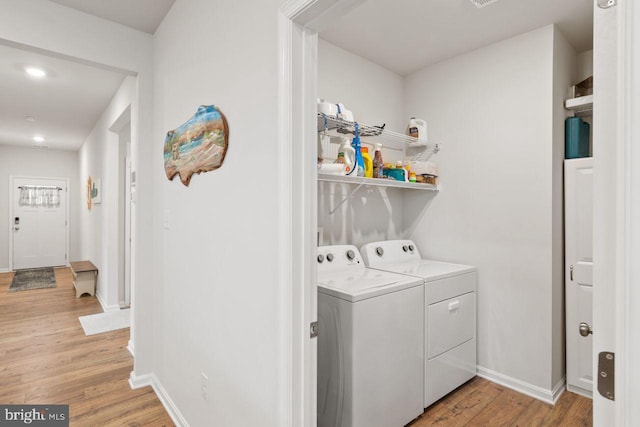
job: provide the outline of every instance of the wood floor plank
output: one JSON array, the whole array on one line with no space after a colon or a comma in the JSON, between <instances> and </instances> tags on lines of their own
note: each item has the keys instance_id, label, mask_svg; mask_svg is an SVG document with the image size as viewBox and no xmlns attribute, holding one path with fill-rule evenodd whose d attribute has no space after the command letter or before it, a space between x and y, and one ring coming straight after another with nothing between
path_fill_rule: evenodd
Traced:
<instances>
[{"instance_id":1,"label":"wood floor plank","mask_svg":"<svg viewBox=\"0 0 640 427\"><path fill-rule=\"evenodd\" d=\"M174 426L171 420L150 386L136 390L131 390L128 381L133 365L133 360L126 347L129 339L129 329L124 329L86 337L77 317L102 312L100 305L96 298L88 296L76 298L70 268L55 268L57 288L14 292L7 292L14 273L0 273L0 404L69 404L71 426Z\"/></svg>"},{"instance_id":2,"label":"wood floor plank","mask_svg":"<svg viewBox=\"0 0 640 427\"><path fill-rule=\"evenodd\" d=\"M413 427L440 426L450 427L469 426L550 427L561 426L566 427L581 426L592 427L592 400L567 391L562 394L555 405L547 404L482 378L476 377L429 407L423 414L408 426Z\"/></svg>"}]
</instances>

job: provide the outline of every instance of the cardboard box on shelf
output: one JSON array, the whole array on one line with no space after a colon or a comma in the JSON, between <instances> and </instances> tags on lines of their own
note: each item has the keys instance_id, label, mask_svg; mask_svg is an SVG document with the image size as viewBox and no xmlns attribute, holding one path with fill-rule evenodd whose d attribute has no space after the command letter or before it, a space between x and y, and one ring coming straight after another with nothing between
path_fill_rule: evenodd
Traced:
<instances>
[{"instance_id":1,"label":"cardboard box on shelf","mask_svg":"<svg viewBox=\"0 0 640 427\"><path fill-rule=\"evenodd\" d=\"M570 87L569 90L568 98L575 98L589 95L593 94L593 76L591 76L586 79L573 86Z\"/></svg>"}]
</instances>

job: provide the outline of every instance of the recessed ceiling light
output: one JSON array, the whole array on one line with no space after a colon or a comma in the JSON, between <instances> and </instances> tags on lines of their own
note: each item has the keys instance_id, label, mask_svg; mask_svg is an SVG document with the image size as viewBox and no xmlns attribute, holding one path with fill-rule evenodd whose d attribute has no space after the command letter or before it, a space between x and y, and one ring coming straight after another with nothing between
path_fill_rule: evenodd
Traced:
<instances>
[{"instance_id":1,"label":"recessed ceiling light","mask_svg":"<svg viewBox=\"0 0 640 427\"><path fill-rule=\"evenodd\" d=\"M478 8L481 8L486 6L499 0L469 0L472 4Z\"/></svg>"},{"instance_id":2,"label":"recessed ceiling light","mask_svg":"<svg viewBox=\"0 0 640 427\"><path fill-rule=\"evenodd\" d=\"M44 142L44 137L37 135L38 136L34 136L33 139L34 141L39 143Z\"/></svg>"},{"instance_id":3,"label":"recessed ceiling light","mask_svg":"<svg viewBox=\"0 0 640 427\"><path fill-rule=\"evenodd\" d=\"M36 120L34 116L30 115L25 115L24 117L26 121L31 122L35 122Z\"/></svg>"},{"instance_id":4,"label":"recessed ceiling light","mask_svg":"<svg viewBox=\"0 0 640 427\"><path fill-rule=\"evenodd\" d=\"M26 73L31 76L37 78L42 78L46 76L46 72L43 69L35 67L27 67L25 70Z\"/></svg>"}]
</instances>

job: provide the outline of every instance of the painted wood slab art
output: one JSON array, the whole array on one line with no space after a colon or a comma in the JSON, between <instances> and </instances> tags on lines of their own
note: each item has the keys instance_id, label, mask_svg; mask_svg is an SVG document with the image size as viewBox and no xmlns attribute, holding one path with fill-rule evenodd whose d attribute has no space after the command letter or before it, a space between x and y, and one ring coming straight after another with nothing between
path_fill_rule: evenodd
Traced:
<instances>
[{"instance_id":1,"label":"painted wood slab art","mask_svg":"<svg viewBox=\"0 0 640 427\"><path fill-rule=\"evenodd\" d=\"M228 145L228 126L225 116L213 105L199 107L194 116L177 128L167 132L164 144L164 159L166 176L170 181L178 174L181 181L185 186L189 185L192 175L217 169L223 164Z\"/></svg>"}]
</instances>

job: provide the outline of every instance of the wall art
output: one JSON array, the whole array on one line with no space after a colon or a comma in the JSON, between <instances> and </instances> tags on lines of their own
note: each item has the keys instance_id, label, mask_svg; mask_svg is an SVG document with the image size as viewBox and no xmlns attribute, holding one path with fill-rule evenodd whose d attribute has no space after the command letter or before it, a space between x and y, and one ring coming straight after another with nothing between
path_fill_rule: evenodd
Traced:
<instances>
[{"instance_id":1,"label":"wall art","mask_svg":"<svg viewBox=\"0 0 640 427\"><path fill-rule=\"evenodd\" d=\"M89 176L87 182L87 190L86 197L87 207L90 211L91 210L92 206L92 180L91 176Z\"/></svg>"},{"instance_id":2,"label":"wall art","mask_svg":"<svg viewBox=\"0 0 640 427\"><path fill-rule=\"evenodd\" d=\"M217 169L222 165L227 151L229 130L225 116L213 105L202 105L190 119L175 129L167 132L164 144L164 160L166 176L170 181L178 174L181 181L185 186L189 185L192 175Z\"/></svg>"}]
</instances>

